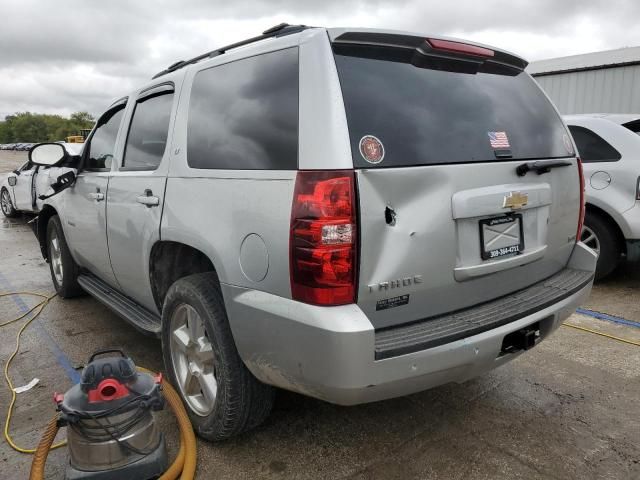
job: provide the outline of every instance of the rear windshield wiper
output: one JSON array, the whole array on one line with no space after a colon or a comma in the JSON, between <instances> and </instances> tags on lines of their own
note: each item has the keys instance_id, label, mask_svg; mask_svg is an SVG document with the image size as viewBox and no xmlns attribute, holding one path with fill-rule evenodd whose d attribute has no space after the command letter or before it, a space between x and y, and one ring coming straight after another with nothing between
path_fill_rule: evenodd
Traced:
<instances>
[{"instance_id":1,"label":"rear windshield wiper","mask_svg":"<svg viewBox=\"0 0 640 480\"><path fill-rule=\"evenodd\" d=\"M556 168L568 166L572 165L572 161L562 160L552 160L548 161L540 161L530 162L524 163L516 167L516 172L518 176L524 176L530 171L535 171L539 175L549 172L552 168Z\"/></svg>"}]
</instances>

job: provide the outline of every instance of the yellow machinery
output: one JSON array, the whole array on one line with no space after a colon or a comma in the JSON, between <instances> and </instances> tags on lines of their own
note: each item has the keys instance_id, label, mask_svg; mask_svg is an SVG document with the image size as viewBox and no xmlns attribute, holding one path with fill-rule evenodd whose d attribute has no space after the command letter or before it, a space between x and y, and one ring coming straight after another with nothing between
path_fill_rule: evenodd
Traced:
<instances>
[{"instance_id":1,"label":"yellow machinery","mask_svg":"<svg viewBox=\"0 0 640 480\"><path fill-rule=\"evenodd\" d=\"M65 139L67 143L84 143L91 131L91 129L80 129L80 131L78 135L74 135L66 137L66 139Z\"/></svg>"}]
</instances>

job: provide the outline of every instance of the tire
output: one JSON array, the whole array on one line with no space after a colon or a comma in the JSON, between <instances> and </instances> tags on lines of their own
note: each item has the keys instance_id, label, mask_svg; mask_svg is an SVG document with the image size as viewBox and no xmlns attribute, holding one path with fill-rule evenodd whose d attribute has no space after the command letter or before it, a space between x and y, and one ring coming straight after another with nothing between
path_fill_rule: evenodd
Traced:
<instances>
[{"instance_id":1,"label":"tire","mask_svg":"<svg viewBox=\"0 0 640 480\"><path fill-rule=\"evenodd\" d=\"M595 280L602 280L613 272L619 263L621 255L621 250L617 235L612 225L600 215L592 213L587 213L585 217L585 223L581 237L581 241L585 243L599 254L596 267Z\"/></svg>"},{"instance_id":2,"label":"tire","mask_svg":"<svg viewBox=\"0 0 640 480\"><path fill-rule=\"evenodd\" d=\"M0 192L0 208L5 217L9 218L13 218L17 216L19 212L15 209L12 203L10 195L6 188L2 188Z\"/></svg>"},{"instance_id":3,"label":"tire","mask_svg":"<svg viewBox=\"0 0 640 480\"><path fill-rule=\"evenodd\" d=\"M170 382L179 391L196 432L201 437L210 441L219 441L227 439L258 426L269 416L274 400L274 388L258 381L248 370L238 354L228 321L216 273L199 273L180 279L171 286L165 298L162 314L162 349L165 366Z\"/></svg>"},{"instance_id":4,"label":"tire","mask_svg":"<svg viewBox=\"0 0 640 480\"><path fill-rule=\"evenodd\" d=\"M67 244L59 217L54 214L48 221L46 233L47 243L47 252L52 280L56 291L59 296L63 298L72 298L85 294L77 281L79 269L71 255Z\"/></svg>"}]
</instances>

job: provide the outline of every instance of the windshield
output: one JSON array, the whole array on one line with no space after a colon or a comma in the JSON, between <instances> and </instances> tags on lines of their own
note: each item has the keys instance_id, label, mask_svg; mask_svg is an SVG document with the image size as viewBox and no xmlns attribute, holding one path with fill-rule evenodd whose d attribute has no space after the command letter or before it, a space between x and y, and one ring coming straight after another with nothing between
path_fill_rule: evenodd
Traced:
<instances>
[{"instance_id":1,"label":"windshield","mask_svg":"<svg viewBox=\"0 0 640 480\"><path fill-rule=\"evenodd\" d=\"M416 66L415 54L405 59L387 49L372 47L343 49L337 45L334 50L347 116L354 167L387 167L568 157L572 154L571 143L560 117L532 78L522 71L501 66L481 67L474 72L468 68L451 68L451 62L442 66L430 59L426 68ZM373 149L376 161L367 160L363 148Z\"/></svg>"}]
</instances>

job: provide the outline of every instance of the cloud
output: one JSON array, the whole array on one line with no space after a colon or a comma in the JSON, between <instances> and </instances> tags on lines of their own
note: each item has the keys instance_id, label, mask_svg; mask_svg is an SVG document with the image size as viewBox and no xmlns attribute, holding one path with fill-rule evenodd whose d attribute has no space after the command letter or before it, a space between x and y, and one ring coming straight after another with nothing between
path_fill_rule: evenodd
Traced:
<instances>
[{"instance_id":1,"label":"cloud","mask_svg":"<svg viewBox=\"0 0 640 480\"><path fill-rule=\"evenodd\" d=\"M154 74L174 62L259 33L266 28L283 21L313 25L387 28L456 36L495 45L522 55L531 60L640 44L640 29L635 28L640 14L640 2L633 0L596 0L588 2L573 0L513 0L509 3L496 0L462 0L436 3L417 0L376 1L372 0L325 0L321 2L300 0L172 1L167 0L128 2L117 0L106 2L83 2L35 0L3 0L3 18L0 30L0 118L15 111L29 111L64 114L85 109L97 115L112 101L145 82Z\"/></svg>"}]
</instances>

